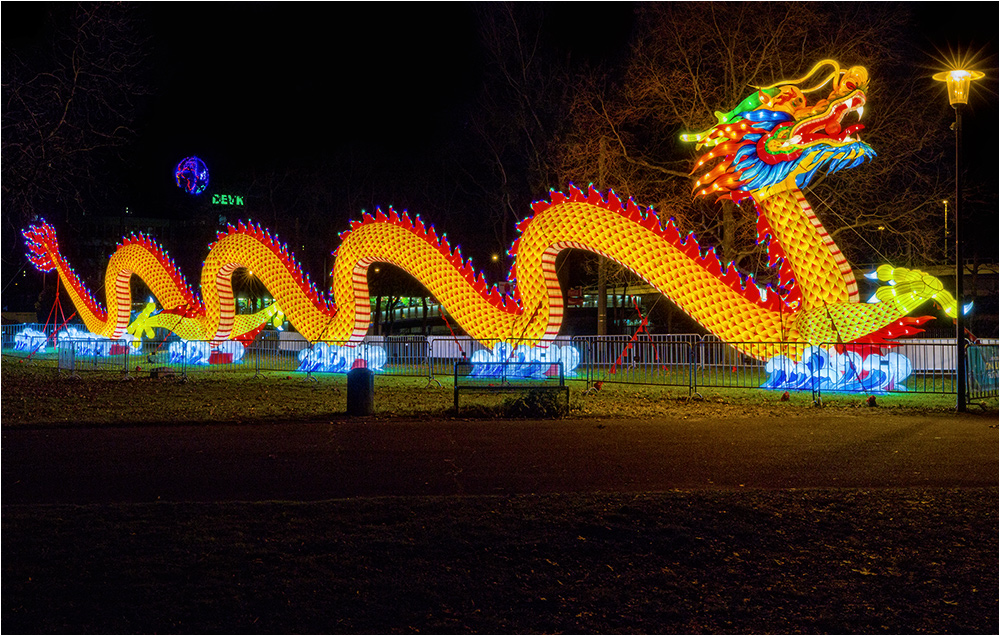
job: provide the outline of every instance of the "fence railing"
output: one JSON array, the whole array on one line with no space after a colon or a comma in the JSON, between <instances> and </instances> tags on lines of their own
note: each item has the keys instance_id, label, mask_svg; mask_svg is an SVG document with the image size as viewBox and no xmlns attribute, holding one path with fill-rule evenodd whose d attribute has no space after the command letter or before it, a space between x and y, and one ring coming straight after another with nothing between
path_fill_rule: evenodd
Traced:
<instances>
[{"instance_id":1,"label":"fence railing","mask_svg":"<svg viewBox=\"0 0 1000 636\"><path fill-rule=\"evenodd\" d=\"M103 350L97 350L89 343L70 341L61 344L56 354L57 368L61 371L65 371L74 374L81 372L95 371L114 372L124 374L128 373L131 353L130 348L117 346L109 347Z\"/></svg>"},{"instance_id":2,"label":"fence railing","mask_svg":"<svg viewBox=\"0 0 1000 636\"><path fill-rule=\"evenodd\" d=\"M598 382L693 387L693 376L694 350L698 336L693 334L670 335L658 334L643 334L641 338L631 338L627 336L580 336L573 338L572 343L579 352L584 376L589 386Z\"/></svg>"},{"instance_id":3,"label":"fence railing","mask_svg":"<svg viewBox=\"0 0 1000 636\"><path fill-rule=\"evenodd\" d=\"M968 395L970 400L974 400L998 397L998 351L1000 347L997 342L982 341L971 345L967 349L966 361L967 365Z\"/></svg>"},{"instance_id":4,"label":"fence railing","mask_svg":"<svg viewBox=\"0 0 1000 636\"><path fill-rule=\"evenodd\" d=\"M83 339L81 328L72 339L67 331L41 325L3 325L2 340L4 354L25 358L56 360L59 367L76 373L93 370L126 372L166 367L181 375L223 373L233 371L335 373L363 365L388 375L441 379L453 376L456 362L501 366L519 362L536 365L562 365L568 380L583 381L589 386L600 383L686 387L692 393L705 388L762 388L809 391L818 399L825 393L844 391L956 394L955 347L952 339L909 339L889 348L872 345L825 343L816 348L800 342L734 343L695 334L638 334L634 336L592 336L558 337L546 347L535 347L532 340L508 340L489 347L469 337L429 336L370 336L358 343L324 341L311 343L296 334L263 330L252 343L184 341L164 329L135 347L128 338L118 341ZM994 339L967 344L969 399L998 398L998 341Z\"/></svg>"}]
</instances>

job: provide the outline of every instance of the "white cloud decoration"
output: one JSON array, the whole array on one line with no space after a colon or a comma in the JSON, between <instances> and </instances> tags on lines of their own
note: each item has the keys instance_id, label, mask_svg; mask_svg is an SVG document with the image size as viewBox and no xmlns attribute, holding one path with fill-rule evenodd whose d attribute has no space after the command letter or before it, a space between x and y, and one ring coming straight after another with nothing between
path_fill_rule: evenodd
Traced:
<instances>
[{"instance_id":1,"label":"white cloud decoration","mask_svg":"<svg viewBox=\"0 0 1000 636\"><path fill-rule=\"evenodd\" d=\"M517 346L504 342L497 342L491 350L480 350L473 353L471 359L473 370L470 375L476 377L534 378L543 379L556 370L552 366L562 362L564 377L573 375L580 362L580 352L572 346L560 346L553 343L547 347Z\"/></svg>"},{"instance_id":2,"label":"white cloud decoration","mask_svg":"<svg viewBox=\"0 0 1000 636\"><path fill-rule=\"evenodd\" d=\"M45 350L47 338L46 334L42 331L31 328L26 328L15 335L15 343L13 349L17 351L37 352Z\"/></svg>"},{"instance_id":3,"label":"white cloud decoration","mask_svg":"<svg viewBox=\"0 0 1000 636\"><path fill-rule=\"evenodd\" d=\"M376 373L381 371L387 360L386 350L378 346L363 344L351 347L330 344L319 342L310 348L301 350L299 354L300 365L297 371L306 372L316 372L345 373L356 367L364 366Z\"/></svg>"},{"instance_id":4,"label":"white cloud decoration","mask_svg":"<svg viewBox=\"0 0 1000 636\"><path fill-rule=\"evenodd\" d=\"M86 356L103 357L123 354L127 352L134 354L140 351L139 347L133 345L131 338L123 338L114 340L74 327L69 327L58 332L56 338L57 350L72 344L75 356Z\"/></svg>"},{"instance_id":5,"label":"white cloud decoration","mask_svg":"<svg viewBox=\"0 0 1000 636\"><path fill-rule=\"evenodd\" d=\"M906 356L891 352L882 355L874 354L864 358L857 352L849 351L842 353L813 346L807 348L800 362L795 362L784 356L776 356L767 361L765 368L769 375L768 379L760 388L783 390L801 390L818 389L831 392L855 392L876 393L907 390L903 384L913 371L912 363Z\"/></svg>"}]
</instances>

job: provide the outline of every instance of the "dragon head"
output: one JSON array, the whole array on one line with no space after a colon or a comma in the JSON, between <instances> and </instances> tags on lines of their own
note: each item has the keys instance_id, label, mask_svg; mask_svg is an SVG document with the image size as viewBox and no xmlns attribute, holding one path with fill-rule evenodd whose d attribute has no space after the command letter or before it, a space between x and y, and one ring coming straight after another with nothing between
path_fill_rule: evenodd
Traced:
<instances>
[{"instance_id":1,"label":"dragon head","mask_svg":"<svg viewBox=\"0 0 1000 636\"><path fill-rule=\"evenodd\" d=\"M842 71L834 60L822 60L803 78L759 88L728 113L715 112L718 123L702 133L681 135L683 141L696 142L698 150L707 149L691 172L700 174L694 188L696 196L717 195L737 202L752 195L759 200L784 190L804 188L819 169L825 167L828 172L854 167L875 155L874 149L861 141L858 134L864 127L859 122L865 106L869 72L858 65ZM828 96L810 104L807 95L828 85L832 86ZM832 67L832 71L810 88L799 88L826 67ZM857 120L847 120L852 113L857 115Z\"/></svg>"}]
</instances>

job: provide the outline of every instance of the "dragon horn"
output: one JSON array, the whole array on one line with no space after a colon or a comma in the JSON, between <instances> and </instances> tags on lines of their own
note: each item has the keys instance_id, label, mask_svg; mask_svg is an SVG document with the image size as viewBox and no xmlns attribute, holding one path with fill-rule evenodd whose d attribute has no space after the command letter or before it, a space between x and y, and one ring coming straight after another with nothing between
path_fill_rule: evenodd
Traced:
<instances>
[{"instance_id":1,"label":"dragon horn","mask_svg":"<svg viewBox=\"0 0 1000 636\"><path fill-rule=\"evenodd\" d=\"M778 90L768 89L760 89L745 98L742 102L729 112L725 113L715 110L714 115L717 120L716 124L704 131L697 133L687 133L681 135L681 140L685 142L694 142L701 143L705 142L712 131L719 126L731 123L740 115L748 111L757 110L764 102L765 98L772 97L778 94Z\"/></svg>"},{"instance_id":2,"label":"dragon horn","mask_svg":"<svg viewBox=\"0 0 1000 636\"><path fill-rule=\"evenodd\" d=\"M817 63L806 75L799 79L795 80L783 80L769 86L763 87L754 87L763 90L768 90L783 85L800 84L809 79L825 66L832 66L833 72L825 78L822 82L811 88L803 89L803 92L811 92L820 88L833 79L834 90L838 88L840 77L842 73L839 64L834 60L828 58Z\"/></svg>"}]
</instances>

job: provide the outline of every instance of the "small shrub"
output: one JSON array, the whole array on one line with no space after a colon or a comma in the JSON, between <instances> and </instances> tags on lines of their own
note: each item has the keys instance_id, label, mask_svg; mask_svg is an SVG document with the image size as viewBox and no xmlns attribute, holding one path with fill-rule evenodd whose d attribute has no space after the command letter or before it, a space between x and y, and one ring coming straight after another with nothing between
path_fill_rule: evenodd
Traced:
<instances>
[{"instance_id":1,"label":"small shrub","mask_svg":"<svg viewBox=\"0 0 1000 636\"><path fill-rule=\"evenodd\" d=\"M561 394L553 391L538 389L529 389L524 393L515 397L509 398L502 403L500 410L504 417L513 418L555 418L566 414L566 409L561 399Z\"/></svg>"}]
</instances>

